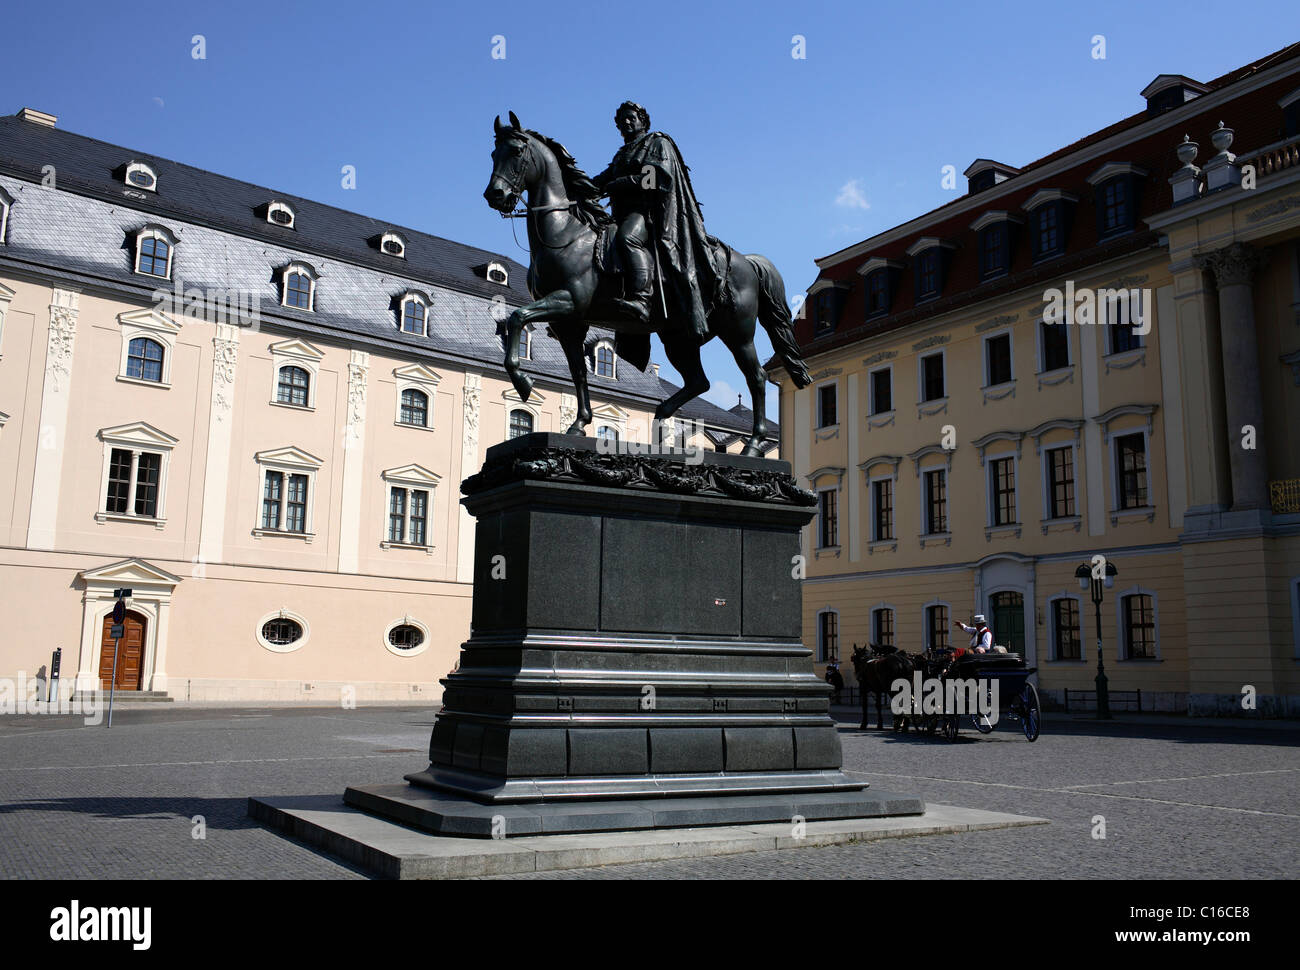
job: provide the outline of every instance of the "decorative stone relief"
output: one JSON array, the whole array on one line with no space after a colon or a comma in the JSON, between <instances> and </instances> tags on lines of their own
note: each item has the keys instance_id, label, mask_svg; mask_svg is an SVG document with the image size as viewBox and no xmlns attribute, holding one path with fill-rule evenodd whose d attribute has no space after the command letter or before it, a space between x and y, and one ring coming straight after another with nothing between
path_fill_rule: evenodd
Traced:
<instances>
[{"instance_id":1,"label":"decorative stone relief","mask_svg":"<svg viewBox=\"0 0 1300 970\"><path fill-rule=\"evenodd\" d=\"M366 410L368 363L368 353L353 350L349 364L348 403L348 420L350 424L359 424L365 421Z\"/></svg>"},{"instance_id":2,"label":"decorative stone relief","mask_svg":"<svg viewBox=\"0 0 1300 970\"><path fill-rule=\"evenodd\" d=\"M238 357L238 329L224 325L217 325L217 336L213 337L214 353L214 364L212 382L212 407L216 420L223 422L232 409L234 395L233 391Z\"/></svg>"},{"instance_id":3,"label":"decorative stone relief","mask_svg":"<svg viewBox=\"0 0 1300 970\"><path fill-rule=\"evenodd\" d=\"M1194 257L1196 263L1200 268L1212 270L1219 288L1234 285L1249 285L1253 280L1255 272L1261 264L1260 253L1252 247L1241 243L1234 243L1221 249Z\"/></svg>"},{"instance_id":4,"label":"decorative stone relief","mask_svg":"<svg viewBox=\"0 0 1300 970\"><path fill-rule=\"evenodd\" d=\"M479 428L481 377L478 373L466 373L463 394L464 431L463 436L467 452L477 448Z\"/></svg>"},{"instance_id":5,"label":"decorative stone relief","mask_svg":"<svg viewBox=\"0 0 1300 970\"><path fill-rule=\"evenodd\" d=\"M576 419L577 413L577 400L575 395L564 393L561 396L559 411L561 430L567 430Z\"/></svg>"},{"instance_id":6,"label":"decorative stone relief","mask_svg":"<svg viewBox=\"0 0 1300 970\"><path fill-rule=\"evenodd\" d=\"M53 300L49 307L50 315L46 364L46 376L55 392L64 391L69 383L79 307L79 294L74 291L54 289Z\"/></svg>"}]
</instances>

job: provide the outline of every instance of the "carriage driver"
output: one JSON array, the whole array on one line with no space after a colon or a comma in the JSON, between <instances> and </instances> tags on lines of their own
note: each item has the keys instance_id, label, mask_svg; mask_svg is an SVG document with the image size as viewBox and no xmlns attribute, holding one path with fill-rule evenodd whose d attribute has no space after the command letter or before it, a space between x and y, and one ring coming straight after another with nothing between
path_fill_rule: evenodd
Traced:
<instances>
[{"instance_id":1,"label":"carriage driver","mask_svg":"<svg viewBox=\"0 0 1300 970\"><path fill-rule=\"evenodd\" d=\"M959 621L954 621L954 625L971 635L970 647L975 653L993 653L993 634L986 621L986 617L982 614L976 614L973 618L973 625L969 626Z\"/></svg>"}]
</instances>

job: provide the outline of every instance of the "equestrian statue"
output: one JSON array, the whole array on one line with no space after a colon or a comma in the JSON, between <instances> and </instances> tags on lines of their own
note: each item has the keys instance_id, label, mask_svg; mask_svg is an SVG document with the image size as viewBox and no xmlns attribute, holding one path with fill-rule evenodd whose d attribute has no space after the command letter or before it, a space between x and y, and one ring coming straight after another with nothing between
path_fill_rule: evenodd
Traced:
<instances>
[{"instance_id":1,"label":"equestrian statue","mask_svg":"<svg viewBox=\"0 0 1300 970\"><path fill-rule=\"evenodd\" d=\"M516 309L497 328L505 337L505 368L522 400L529 399L533 380L520 369L518 343L524 326L545 323L562 346L576 390L577 413L566 433L581 436L592 419L584 345L591 326L613 330L618 356L644 371L649 362L651 333L659 334L669 361L684 378L684 387L659 404L654 417L658 424L711 387L701 365L700 347L716 335L728 347L744 377L752 399L753 426L743 454L761 456L767 431L764 402L767 377L752 340L760 321L797 388L807 386L811 379L795 342L782 277L766 256L741 254L706 232L687 169L672 138L650 129L648 112L635 102L624 102L614 118L625 143L602 173L589 178L559 142L523 127L512 111L506 126L496 117L492 175L483 197L501 215L525 218L531 256L527 283L534 301ZM608 196L610 211L599 202Z\"/></svg>"}]
</instances>

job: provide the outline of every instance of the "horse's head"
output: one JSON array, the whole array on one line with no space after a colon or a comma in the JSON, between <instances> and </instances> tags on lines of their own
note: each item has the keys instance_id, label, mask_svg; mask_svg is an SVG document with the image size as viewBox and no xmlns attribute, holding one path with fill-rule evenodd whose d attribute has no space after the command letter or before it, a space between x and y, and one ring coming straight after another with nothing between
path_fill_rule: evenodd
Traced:
<instances>
[{"instance_id":1,"label":"horse's head","mask_svg":"<svg viewBox=\"0 0 1300 970\"><path fill-rule=\"evenodd\" d=\"M490 207L502 213L510 213L524 193L538 178L537 163L532 150L532 140L513 112L509 112L510 125L502 125L499 116L494 119L495 147L492 153L493 169L488 186L483 194Z\"/></svg>"}]
</instances>

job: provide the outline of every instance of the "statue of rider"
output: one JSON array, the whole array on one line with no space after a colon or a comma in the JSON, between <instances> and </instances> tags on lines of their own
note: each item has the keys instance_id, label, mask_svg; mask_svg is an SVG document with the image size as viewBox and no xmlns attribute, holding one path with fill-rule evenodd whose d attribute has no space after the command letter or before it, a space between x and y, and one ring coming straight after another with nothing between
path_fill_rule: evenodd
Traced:
<instances>
[{"instance_id":1,"label":"statue of rider","mask_svg":"<svg viewBox=\"0 0 1300 970\"><path fill-rule=\"evenodd\" d=\"M715 264L724 250L705 230L686 166L674 141L663 132L651 132L648 111L638 103L628 101L619 106L614 119L625 141L607 168L591 180L608 197L618 227L616 239L625 267L625 299L613 301L624 313L640 322L648 322L657 269L670 325L684 326L701 344L708 337L707 316L722 295L727 267Z\"/></svg>"}]
</instances>

